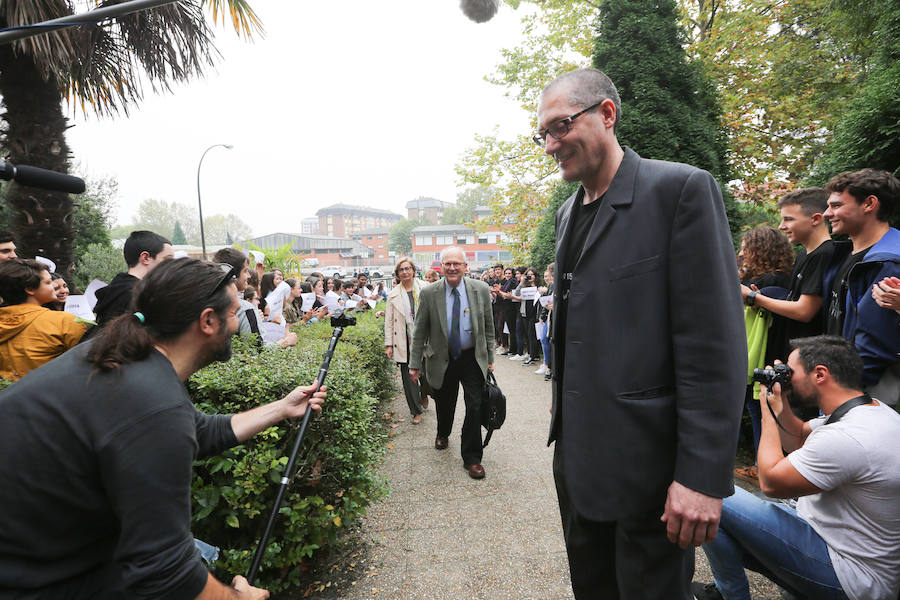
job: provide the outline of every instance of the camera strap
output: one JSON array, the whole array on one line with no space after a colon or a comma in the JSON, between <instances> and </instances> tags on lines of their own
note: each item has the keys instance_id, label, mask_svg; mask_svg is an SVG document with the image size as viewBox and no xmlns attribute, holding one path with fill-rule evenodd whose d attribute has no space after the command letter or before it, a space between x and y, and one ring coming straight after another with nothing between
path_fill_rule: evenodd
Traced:
<instances>
[{"instance_id":1,"label":"camera strap","mask_svg":"<svg viewBox=\"0 0 900 600\"><path fill-rule=\"evenodd\" d=\"M867 394L862 394L843 403L833 411L824 424L827 425L838 421L845 416L847 412L856 407L872 403L872 398Z\"/></svg>"}]
</instances>

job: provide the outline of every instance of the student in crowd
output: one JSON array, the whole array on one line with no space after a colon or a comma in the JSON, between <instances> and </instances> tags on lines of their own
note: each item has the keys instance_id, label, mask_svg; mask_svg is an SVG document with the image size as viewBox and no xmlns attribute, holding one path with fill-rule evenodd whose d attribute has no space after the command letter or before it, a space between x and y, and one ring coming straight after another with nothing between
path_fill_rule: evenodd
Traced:
<instances>
[{"instance_id":1,"label":"student in crowd","mask_svg":"<svg viewBox=\"0 0 900 600\"><path fill-rule=\"evenodd\" d=\"M761 307L775 314L772 331L768 337L771 350L766 355L777 358L787 356L789 351L788 340L822 334L824 330L823 311L823 291L825 274L834 252L834 244L830 237L824 215L829 194L822 188L796 189L779 199L778 204L782 219L779 227L791 243L804 246L795 259L786 298L778 299L759 292L759 285L742 285L742 295L747 305Z\"/></svg>"},{"instance_id":2,"label":"student in crowd","mask_svg":"<svg viewBox=\"0 0 900 600\"><path fill-rule=\"evenodd\" d=\"M70 313L50 310L41 305L57 300L47 266L34 260L14 259L0 262L0 295L6 303L0 308L0 377L10 380L17 380L31 371L52 360L77 344L85 334L87 326Z\"/></svg>"},{"instance_id":3,"label":"student in crowd","mask_svg":"<svg viewBox=\"0 0 900 600\"><path fill-rule=\"evenodd\" d=\"M758 226L746 232L743 236L738 257L740 264L739 271L742 286L746 288L787 290L790 285L790 274L795 257L788 238L774 227ZM769 347L771 316L749 305L752 296L748 296L745 320L747 331L748 358L753 366L760 368L784 356L781 350ZM754 450L758 447L761 428L759 405L755 400L752 381L748 381L745 393L745 410L749 413L752 426ZM754 466L737 468L734 473L738 478L755 483L758 469ZM765 352L760 351L765 345Z\"/></svg>"},{"instance_id":4,"label":"student in crowd","mask_svg":"<svg viewBox=\"0 0 900 600\"><path fill-rule=\"evenodd\" d=\"M842 335L856 346L864 362L863 387L885 403L896 405L900 396L900 366L897 361L900 350L900 314L880 306L871 293L874 284L888 277L900 277L900 231L890 226L888 220L900 204L900 180L888 172L874 169L863 169L855 172L846 172L833 177L825 187L830 194L824 217L830 221L833 233L848 235L850 241L836 242L831 284L826 283L826 292L829 296L829 307L825 318L827 334Z\"/></svg>"},{"instance_id":5,"label":"student in crowd","mask_svg":"<svg viewBox=\"0 0 900 600\"><path fill-rule=\"evenodd\" d=\"M519 326L518 333L524 342L524 354L522 364L526 366L538 361L539 349L535 326L537 319L537 308L533 299L525 299L522 295L522 289L530 287L541 287L540 279L535 269L531 268L526 268L522 276L520 285L514 298L519 300L519 311L518 320Z\"/></svg>"},{"instance_id":6,"label":"student in crowd","mask_svg":"<svg viewBox=\"0 0 900 600\"><path fill-rule=\"evenodd\" d=\"M96 292L97 301L94 310L98 327L102 328L116 317L126 312L129 307L134 286L162 262L174 256L174 252L170 241L154 232L144 230L132 231L124 244L123 253L128 268L127 272L117 274L109 284Z\"/></svg>"},{"instance_id":7,"label":"student in crowd","mask_svg":"<svg viewBox=\"0 0 900 600\"><path fill-rule=\"evenodd\" d=\"M219 453L284 420L302 417L307 409L319 410L327 389L313 393L316 385L296 387L281 399L236 415L207 415L195 409L184 383L195 371L215 361L227 361L231 354L231 340L238 327L238 301L233 268L187 258L165 261L134 287L133 311L114 320L88 345L82 345L4 390L0 404L0 544L0 588L6 598L266 598L267 592L252 587L239 575L226 587L205 568L192 540L190 493L193 461Z\"/></svg>"},{"instance_id":8,"label":"student in crowd","mask_svg":"<svg viewBox=\"0 0 900 600\"><path fill-rule=\"evenodd\" d=\"M795 349L787 359L793 396L816 404L823 415L804 423L793 414L779 382L761 391L759 401L763 418L763 434L759 449L759 476L762 492L773 498L799 498L795 509L785 504L768 501L737 487L734 495L724 499L717 538L703 545L716 583L691 585L697 600L751 600L745 568L760 572L796 596L813 599L896 600L900 586L900 445L900 415L880 401L862 392L863 364L854 347L840 336L820 336L792 341Z\"/></svg>"},{"instance_id":9,"label":"student in crowd","mask_svg":"<svg viewBox=\"0 0 900 600\"><path fill-rule=\"evenodd\" d=\"M551 326L550 319L553 306L552 297L555 291L554 280L554 263L550 263L545 272L544 277L547 287L543 295L551 296L551 299L546 306L539 306L538 319L541 324L541 334L540 341L542 348L543 362L539 369L534 372L537 374L543 374L545 381L549 381L552 377L551 366L551 359L550 336Z\"/></svg>"},{"instance_id":10,"label":"student in crowd","mask_svg":"<svg viewBox=\"0 0 900 600\"><path fill-rule=\"evenodd\" d=\"M396 362L400 371L405 397L412 416L412 424L421 424L423 409L422 391L419 384L411 379L408 366L409 350L420 291L426 284L415 277L416 269L411 259L403 257L396 264L394 272L400 283L394 286L388 296L385 312L384 337L385 343L385 354Z\"/></svg>"},{"instance_id":11,"label":"student in crowd","mask_svg":"<svg viewBox=\"0 0 900 600\"><path fill-rule=\"evenodd\" d=\"M440 277L436 271L430 269L425 271L423 277L426 283L433 283L437 281Z\"/></svg>"},{"instance_id":12,"label":"student in crowd","mask_svg":"<svg viewBox=\"0 0 900 600\"><path fill-rule=\"evenodd\" d=\"M504 271L504 282L497 291L502 307L503 323L500 325L506 330L507 334L508 343L506 351L500 354L505 355L509 354L511 359L515 359L521 356L519 350L519 342L516 332L516 326L518 311L518 304L513 302L511 298L515 290L518 286L518 280L513 268L507 267Z\"/></svg>"},{"instance_id":13,"label":"student in crowd","mask_svg":"<svg viewBox=\"0 0 900 600\"><path fill-rule=\"evenodd\" d=\"M255 294L255 290L247 285L251 272L249 266L249 259L243 252L231 247L225 247L217 251L213 257L213 262L230 265L234 269L236 276L234 282L240 301L237 313L239 334L255 334L261 346L262 337L259 322L259 314L251 300ZM245 297L249 290L252 298Z\"/></svg>"},{"instance_id":14,"label":"student in crowd","mask_svg":"<svg viewBox=\"0 0 900 600\"><path fill-rule=\"evenodd\" d=\"M51 273L52 284L55 296L55 300L42 305L46 308L57 311L63 311L65 308L65 303L70 292L67 284L64 278L57 273Z\"/></svg>"},{"instance_id":15,"label":"student in crowd","mask_svg":"<svg viewBox=\"0 0 900 600\"><path fill-rule=\"evenodd\" d=\"M289 278L284 281L290 288L290 295L284 299L283 310L285 321L288 326L292 325L300 321L303 315L302 308L302 300L301 295L303 291L302 285L306 285L309 290L309 284L304 282L302 283L293 278Z\"/></svg>"},{"instance_id":16,"label":"student in crowd","mask_svg":"<svg viewBox=\"0 0 900 600\"><path fill-rule=\"evenodd\" d=\"M0 262L17 258L15 239L11 231L4 230L0 230Z\"/></svg>"},{"instance_id":17,"label":"student in crowd","mask_svg":"<svg viewBox=\"0 0 900 600\"><path fill-rule=\"evenodd\" d=\"M492 276L488 283L491 289L492 301L492 311L494 320L496 352L500 355L508 354L508 339L503 332L503 301L498 292L505 282L503 265L499 263L492 268Z\"/></svg>"}]
</instances>

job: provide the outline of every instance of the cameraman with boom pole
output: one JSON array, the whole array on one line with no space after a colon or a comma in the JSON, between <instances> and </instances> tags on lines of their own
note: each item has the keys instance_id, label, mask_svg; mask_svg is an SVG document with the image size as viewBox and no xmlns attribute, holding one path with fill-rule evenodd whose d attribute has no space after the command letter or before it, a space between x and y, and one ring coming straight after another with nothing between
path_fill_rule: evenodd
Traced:
<instances>
[{"instance_id":1,"label":"cameraman with boom pole","mask_svg":"<svg viewBox=\"0 0 900 600\"><path fill-rule=\"evenodd\" d=\"M244 577L236 576L229 587L219 582L204 568L190 532L192 463L202 457L220 453L284 419L303 416L309 408L320 410L326 388L314 393L315 385L296 388L281 399L236 415L204 415L194 407L183 383L197 370L215 361L227 361L231 355L231 340L238 328L238 299L234 281L239 272L233 266L179 258L162 262L135 286L130 310L113 321L93 340L40 367L0 394L0 598L44 598L263 599L269 592L251 586Z\"/></svg>"},{"instance_id":2,"label":"cameraman with boom pole","mask_svg":"<svg viewBox=\"0 0 900 600\"><path fill-rule=\"evenodd\" d=\"M779 498L799 498L794 509L785 504L766 501L738 488L733 496L724 499L718 537L704 545L716 584L692 584L696 599L751 600L745 567L759 572L797 596L816 599L895 600L900 589L900 427L900 416L890 407L861 392L863 363L854 347L841 336L818 336L794 340L787 364L756 371L753 377L761 383L762 433L758 453L759 479L764 494ZM823 415L804 423L794 415L782 390L790 384L794 400L816 404Z\"/></svg>"}]
</instances>

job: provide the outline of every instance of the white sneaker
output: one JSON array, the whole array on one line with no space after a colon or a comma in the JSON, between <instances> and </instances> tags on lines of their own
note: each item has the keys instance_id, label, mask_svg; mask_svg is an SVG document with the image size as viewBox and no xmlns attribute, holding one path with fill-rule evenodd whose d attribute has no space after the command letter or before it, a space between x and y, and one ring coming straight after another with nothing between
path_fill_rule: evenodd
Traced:
<instances>
[{"instance_id":1,"label":"white sneaker","mask_svg":"<svg viewBox=\"0 0 900 600\"><path fill-rule=\"evenodd\" d=\"M523 361L525 357L524 355L516 355L513 359L513 360L518 361Z\"/></svg>"},{"instance_id":2,"label":"white sneaker","mask_svg":"<svg viewBox=\"0 0 900 600\"><path fill-rule=\"evenodd\" d=\"M527 353L523 355L523 361L531 361L531 357L530 354Z\"/></svg>"},{"instance_id":3,"label":"white sneaker","mask_svg":"<svg viewBox=\"0 0 900 600\"><path fill-rule=\"evenodd\" d=\"M537 374L542 375L546 373L548 369L546 364L542 363L540 367L533 373Z\"/></svg>"},{"instance_id":4,"label":"white sneaker","mask_svg":"<svg viewBox=\"0 0 900 600\"><path fill-rule=\"evenodd\" d=\"M506 349L501 346L498 346L496 349L495 353L498 355L501 355Z\"/></svg>"},{"instance_id":5,"label":"white sneaker","mask_svg":"<svg viewBox=\"0 0 900 600\"><path fill-rule=\"evenodd\" d=\"M516 354L509 357L509 360L515 361L522 360L522 358L520 355Z\"/></svg>"}]
</instances>

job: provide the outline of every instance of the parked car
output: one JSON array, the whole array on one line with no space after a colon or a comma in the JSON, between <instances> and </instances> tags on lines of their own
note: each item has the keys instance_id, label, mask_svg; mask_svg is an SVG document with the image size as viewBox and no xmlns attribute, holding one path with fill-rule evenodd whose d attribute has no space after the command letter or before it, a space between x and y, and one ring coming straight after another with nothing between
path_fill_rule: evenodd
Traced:
<instances>
[{"instance_id":1,"label":"parked car","mask_svg":"<svg viewBox=\"0 0 900 600\"><path fill-rule=\"evenodd\" d=\"M340 266L326 266L319 270L326 277L333 277L344 278L345 276L344 268Z\"/></svg>"},{"instance_id":2,"label":"parked car","mask_svg":"<svg viewBox=\"0 0 900 600\"><path fill-rule=\"evenodd\" d=\"M441 261L439 260L435 260L431 263L430 270L434 270L437 273L443 275Z\"/></svg>"}]
</instances>

